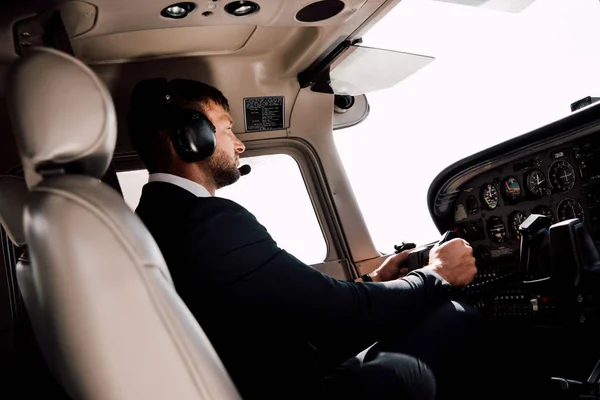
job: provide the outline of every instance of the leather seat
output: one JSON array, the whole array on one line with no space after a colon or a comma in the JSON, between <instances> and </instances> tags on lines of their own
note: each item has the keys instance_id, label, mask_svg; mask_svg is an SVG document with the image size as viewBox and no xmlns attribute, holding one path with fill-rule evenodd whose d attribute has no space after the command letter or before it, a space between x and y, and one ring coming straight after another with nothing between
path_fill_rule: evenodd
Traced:
<instances>
[{"instance_id":1,"label":"leather seat","mask_svg":"<svg viewBox=\"0 0 600 400\"><path fill-rule=\"evenodd\" d=\"M33 321L40 321L40 307L35 291L30 289L34 287L33 270L29 261L23 226L23 212L29 192L25 182L22 178L14 176L0 176L0 223L7 234L10 241L21 250L14 266L18 283L20 296L25 306L15 321L15 344L19 361L13 370L16 376L27 376L27 379L35 379L35 387L24 387L16 383L13 390L19 392L23 398L34 396L41 391L51 398L68 399L63 389L56 382L43 359L37 338L44 339L43 330L35 332L36 326L32 324L29 315L33 315ZM9 264L6 268L12 268Z\"/></svg>"},{"instance_id":2,"label":"leather seat","mask_svg":"<svg viewBox=\"0 0 600 400\"><path fill-rule=\"evenodd\" d=\"M23 236L14 235L18 242L26 243L31 263L31 279L19 279L28 310L34 303L37 311L29 314L48 366L73 399L240 399L238 394L216 353L201 328L175 291L170 275L158 247L141 221L129 208L119 194L100 180L109 165L116 140L116 116L111 98L104 85L87 66L72 57L51 49L39 48L16 61L9 74L7 95L11 120L29 191L23 209Z\"/></svg>"}]
</instances>

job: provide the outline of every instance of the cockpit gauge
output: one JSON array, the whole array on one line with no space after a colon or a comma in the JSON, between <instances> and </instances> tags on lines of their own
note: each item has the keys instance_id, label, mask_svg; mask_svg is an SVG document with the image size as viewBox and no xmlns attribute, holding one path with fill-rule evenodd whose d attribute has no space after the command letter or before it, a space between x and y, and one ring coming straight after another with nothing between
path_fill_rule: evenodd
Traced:
<instances>
[{"instance_id":1,"label":"cockpit gauge","mask_svg":"<svg viewBox=\"0 0 600 400\"><path fill-rule=\"evenodd\" d=\"M490 239L496 243L500 243L504 242L506 235L506 231L505 226L501 218L496 216L493 216L488 220L487 225L487 229Z\"/></svg>"},{"instance_id":2,"label":"cockpit gauge","mask_svg":"<svg viewBox=\"0 0 600 400\"><path fill-rule=\"evenodd\" d=\"M499 201L499 197L498 192L495 186L491 183L485 183L481 189L481 198L482 202L486 208L490 210L495 209L498 205Z\"/></svg>"},{"instance_id":3,"label":"cockpit gauge","mask_svg":"<svg viewBox=\"0 0 600 400\"><path fill-rule=\"evenodd\" d=\"M585 214L584 210L581 204L577 201L571 198L566 199L561 201L557 208L557 217L559 221L577 218L583 222Z\"/></svg>"},{"instance_id":4,"label":"cockpit gauge","mask_svg":"<svg viewBox=\"0 0 600 400\"><path fill-rule=\"evenodd\" d=\"M520 211L516 211L512 213L511 213L509 217L508 223L509 225L509 229L514 238L518 240L522 237L519 231L519 227L525 220L526 219L524 213Z\"/></svg>"},{"instance_id":5,"label":"cockpit gauge","mask_svg":"<svg viewBox=\"0 0 600 400\"><path fill-rule=\"evenodd\" d=\"M469 196L466 200L466 204L467 212L471 215L473 215L477 213L479 208L478 206L478 202L475 196Z\"/></svg>"},{"instance_id":6,"label":"cockpit gauge","mask_svg":"<svg viewBox=\"0 0 600 400\"><path fill-rule=\"evenodd\" d=\"M573 188L576 179L574 170L571 164L565 160L558 160L553 163L550 167L548 175L551 186L557 191L562 192L567 192Z\"/></svg>"},{"instance_id":7,"label":"cockpit gauge","mask_svg":"<svg viewBox=\"0 0 600 400\"><path fill-rule=\"evenodd\" d=\"M503 197L509 202L513 202L517 200L521 193L521 186L517 179L511 176L503 180L501 184L501 192Z\"/></svg>"},{"instance_id":8,"label":"cockpit gauge","mask_svg":"<svg viewBox=\"0 0 600 400\"><path fill-rule=\"evenodd\" d=\"M547 216L551 218L551 222L554 223L555 221L554 216L552 211L549 207L542 205L535 207L532 211L533 214L538 214Z\"/></svg>"},{"instance_id":9,"label":"cockpit gauge","mask_svg":"<svg viewBox=\"0 0 600 400\"><path fill-rule=\"evenodd\" d=\"M526 176L526 187L529 193L537 197L542 197L546 192L547 186L547 182L546 178L544 174L541 170L537 169L532 169Z\"/></svg>"}]
</instances>

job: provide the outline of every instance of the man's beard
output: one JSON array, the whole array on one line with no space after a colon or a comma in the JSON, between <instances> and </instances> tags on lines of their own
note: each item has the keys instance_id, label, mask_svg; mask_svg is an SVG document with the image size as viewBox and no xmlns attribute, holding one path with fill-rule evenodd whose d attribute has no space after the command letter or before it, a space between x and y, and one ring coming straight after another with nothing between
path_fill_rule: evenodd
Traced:
<instances>
[{"instance_id":1,"label":"man's beard","mask_svg":"<svg viewBox=\"0 0 600 400\"><path fill-rule=\"evenodd\" d=\"M236 165L235 161L233 161L222 151L217 150L207 161L217 189L233 184L240 178L240 173Z\"/></svg>"}]
</instances>

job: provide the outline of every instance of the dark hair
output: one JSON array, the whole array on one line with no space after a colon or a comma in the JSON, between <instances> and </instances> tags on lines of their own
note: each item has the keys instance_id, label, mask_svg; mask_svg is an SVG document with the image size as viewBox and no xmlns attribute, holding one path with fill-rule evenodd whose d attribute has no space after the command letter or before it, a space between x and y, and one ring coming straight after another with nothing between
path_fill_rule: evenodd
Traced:
<instances>
[{"instance_id":1,"label":"dark hair","mask_svg":"<svg viewBox=\"0 0 600 400\"><path fill-rule=\"evenodd\" d=\"M169 155L166 150L169 139L169 131L170 123L168 114L165 107L167 95L174 93L177 97L175 105L183 109L193 109L205 112L212 101L229 112L229 103L223 94L217 89L207 84L197 81L185 79L175 79L169 82L163 78L143 80L137 84L133 90L131 97L130 109L128 117L128 129L132 145L139 155L142 161L150 173L158 172L170 164Z\"/></svg>"}]
</instances>

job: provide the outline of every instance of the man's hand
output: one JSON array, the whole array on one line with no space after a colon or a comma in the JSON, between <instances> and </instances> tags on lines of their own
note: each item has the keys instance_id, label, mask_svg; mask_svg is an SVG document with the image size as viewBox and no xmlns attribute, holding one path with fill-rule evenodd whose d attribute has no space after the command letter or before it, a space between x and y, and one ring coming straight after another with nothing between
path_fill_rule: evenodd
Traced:
<instances>
[{"instance_id":1,"label":"man's hand","mask_svg":"<svg viewBox=\"0 0 600 400\"><path fill-rule=\"evenodd\" d=\"M457 238L449 241L439 246L434 246L429 253L429 265L424 268L433 270L454 287L463 287L469 284L474 278L477 272L473 255L473 250L465 240Z\"/></svg>"},{"instance_id":2,"label":"man's hand","mask_svg":"<svg viewBox=\"0 0 600 400\"><path fill-rule=\"evenodd\" d=\"M377 269L369 274L374 282L382 282L397 279L407 274L408 270L404 264L408 257L410 250L406 250L397 254L389 256Z\"/></svg>"}]
</instances>

